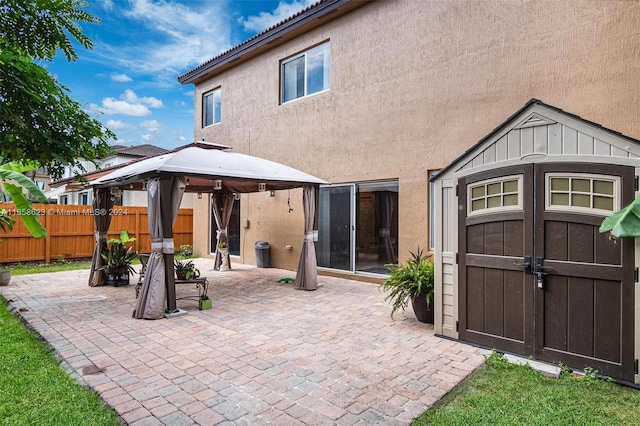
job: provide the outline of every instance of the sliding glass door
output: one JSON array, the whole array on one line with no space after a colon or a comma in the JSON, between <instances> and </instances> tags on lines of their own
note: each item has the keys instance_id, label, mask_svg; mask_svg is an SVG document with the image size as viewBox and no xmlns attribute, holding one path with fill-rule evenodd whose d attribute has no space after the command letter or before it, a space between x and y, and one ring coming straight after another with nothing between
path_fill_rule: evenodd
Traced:
<instances>
[{"instance_id":1,"label":"sliding glass door","mask_svg":"<svg viewBox=\"0 0 640 426\"><path fill-rule=\"evenodd\" d=\"M320 191L318 214L319 235L316 249L319 266L334 269L379 274L388 274L386 264L397 263L398 247L398 181L386 181L322 187Z\"/></svg>"},{"instance_id":2,"label":"sliding glass door","mask_svg":"<svg viewBox=\"0 0 640 426\"><path fill-rule=\"evenodd\" d=\"M319 197L318 224L319 233L316 249L318 266L328 268L352 271L353 267L353 211L355 185L351 184L321 188Z\"/></svg>"}]
</instances>

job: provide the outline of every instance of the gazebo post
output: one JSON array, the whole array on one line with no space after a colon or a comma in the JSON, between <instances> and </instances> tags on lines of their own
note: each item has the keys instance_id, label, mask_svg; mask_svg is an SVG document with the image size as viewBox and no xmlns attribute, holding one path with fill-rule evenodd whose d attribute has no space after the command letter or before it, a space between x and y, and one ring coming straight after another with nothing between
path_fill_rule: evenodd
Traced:
<instances>
[{"instance_id":1,"label":"gazebo post","mask_svg":"<svg viewBox=\"0 0 640 426\"><path fill-rule=\"evenodd\" d=\"M178 311L176 305L176 295L174 271L173 221L172 200L173 196L172 179L170 175L163 173L160 177L160 199L163 200L161 207L161 214L163 234L163 251L165 271L165 278L167 305L166 313L174 313ZM167 246L169 239L171 242L169 251Z\"/></svg>"}]
</instances>

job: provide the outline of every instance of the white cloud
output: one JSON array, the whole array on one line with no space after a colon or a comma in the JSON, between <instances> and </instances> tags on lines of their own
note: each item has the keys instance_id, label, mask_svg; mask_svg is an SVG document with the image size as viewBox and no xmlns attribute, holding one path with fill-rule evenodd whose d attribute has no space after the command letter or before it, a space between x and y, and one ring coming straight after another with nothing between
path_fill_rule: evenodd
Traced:
<instances>
[{"instance_id":1,"label":"white cloud","mask_svg":"<svg viewBox=\"0 0 640 426\"><path fill-rule=\"evenodd\" d=\"M179 136L179 140L183 141L187 141L186 140L185 136Z\"/></svg>"},{"instance_id":2,"label":"white cloud","mask_svg":"<svg viewBox=\"0 0 640 426\"><path fill-rule=\"evenodd\" d=\"M126 101L118 100L111 97L102 99L101 106L94 104L90 104L90 109L106 115L111 115L120 114L134 116L146 116L151 114L151 111L145 106L141 104L133 104Z\"/></svg>"},{"instance_id":3,"label":"white cloud","mask_svg":"<svg viewBox=\"0 0 640 426\"><path fill-rule=\"evenodd\" d=\"M100 106L91 103L88 110L108 115L114 115L118 114L141 117L153 114L149 108L160 108L164 106L160 99L153 97L138 97L132 90L128 89L120 96L120 100L110 97L102 99Z\"/></svg>"},{"instance_id":4,"label":"white cloud","mask_svg":"<svg viewBox=\"0 0 640 426\"><path fill-rule=\"evenodd\" d=\"M106 127L112 130L119 130L127 127L127 126L123 121L119 120L108 120L105 124Z\"/></svg>"},{"instance_id":5,"label":"white cloud","mask_svg":"<svg viewBox=\"0 0 640 426\"><path fill-rule=\"evenodd\" d=\"M118 45L102 43L93 51L105 61L113 62L132 73L152 75L156 82L174 85L176 77L194 66L198 65L231 46L231 27L229 23L226 2L218 1L205 1L180 3L172 0L157 1L147 0L131 0L127 2L117 2L113 12L122 14L122 21L137 29L128 39L121 40Z\"/></svg>"},{"instance_id":6,"label":"white cloud","mask_svg":"<svg viewBox=\"0 0 640 426\"><path fill-rule=\"evenodd\" d=\"M111 80L117 82L128 82L132 81L132 78L125 74L119 73L112 73L111 76Z\"/></svg>"},{"instance_id":7,"label":"white cloud","mask_svg":"<svg viewBox=\"0 0 640 426\"><path fill-rule=\"evenodd\" d=\"M150 134L143 134L142 136L141 134L141 139L145 141L149 141L153 139L153 136Z\"/></svg>"},{"instance_id":8,"label":"white cloud","mask_svg":"<svg viewBox=\"0 0 640 426\"><path fill-rule=\"evenodd\" d=\"M111 11L113 8L113 1L111 0L102 0L100 3L105 10Z\"/></svg>"},{"instance_id":9,"label":"white cloud","mask_svg":"<svg viewBox=\"0 0 640 426\"><path fill-rule=\"evenodd\" d=\"M147 105L152 108L159 108L163 107L163 103L160 99L153 97L138 97L134 91L128 88L120 97L130 103L137 104L143 104Z\"/></svg>"},{"instance_id":10,"label":"white cloud","mask_svg":"<svg viewBox=\"0 0 640 426\"><path fill-rule=\"evenodd\" d=\"M140 123L140 127L150 132L159 132L162 128L163 126L156 120L145 120Z\"/></svg>"},{"instance_id":11,"label":"white cloud","mask_svg":"<svg viewBox=\"0 0 640 426\"><path fill-rule=\"evenodd\" d=\"M293 15L303 9L316 2L318 0L295 0L290 3L284 0L279 3L279 5L271 13L263 12L257 15L250 16L247 18L242 17L237 21L244 26L245 31L253 31L257 33L262 31L283 20Z\"/></svg>"}]
</instances>

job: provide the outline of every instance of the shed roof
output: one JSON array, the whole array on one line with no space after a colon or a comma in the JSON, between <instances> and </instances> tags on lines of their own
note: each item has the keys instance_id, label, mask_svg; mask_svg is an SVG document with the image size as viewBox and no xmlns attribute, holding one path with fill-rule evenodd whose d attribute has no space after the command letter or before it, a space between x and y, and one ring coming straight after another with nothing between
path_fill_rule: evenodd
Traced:
<instances>
[{"instance_id":1,"label":"shed roof","mask_svg":"<svg viewBox=\"0 0 640 426\"><path fill-rule=\"evenodd\" d=\"M487 135L473 145L435 175L429 179L433 181L455 172L461 169L479 155L482 155L483 151L500 137L505 135L509 131L514 129L556 124L557 121L563 121L567 124L571 123L594 136L600 136L610 145L617 145L617 153L610 152L608 156L622 158L638 158L640 154L640 140L626 135L588 120L559 108L545 103L538 99L532 98L524 106L514 113ZM535 150L528 155L541 154ZM556 121L550 120L545 116L554 117ZM595 137L595 141L601 142Z\"/></svg>"}]
</instances>

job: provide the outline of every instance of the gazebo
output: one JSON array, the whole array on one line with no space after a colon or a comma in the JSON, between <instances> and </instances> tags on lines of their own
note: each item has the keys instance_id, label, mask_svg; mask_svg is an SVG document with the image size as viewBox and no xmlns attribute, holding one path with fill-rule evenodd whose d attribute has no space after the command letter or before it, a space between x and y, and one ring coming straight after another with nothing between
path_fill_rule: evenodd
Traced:
<instances>
[{"instance_id":1,"label":"gazebo","mask_svg":"<svg viewBox=\"0 0 640 426\"><path fill-rule=\"evenodd\" d=\"M91 182L94 193L94 211L106 214L95 214L95 234L96 242L89 281L90 286L104 285L104 273L98 269L104 264L100 254L107 245L107 233L111 218L109 214L113 206L111 192L113 188L146 189L148 194L148 215L151 240L151 254L134 314L134 318L156 319L177 312L174 271L174 261L173 224L184 192L212 193L212 213L218 226L217 242L227 242L226 230L229 222L235 194L303 188L303 199L305 232L299 265L295 280L297 288L314 291L317 287L317 266L314 243L317 239L316 208L319 184L327 183L318 178L282 164L244 154L229 152L227 146L205 142L195 142L166 154L149 158L130 164ZM215 261L216 269L220 266L222 260L218 251Z\"/></svg>"}]
</instances>

